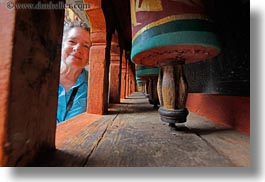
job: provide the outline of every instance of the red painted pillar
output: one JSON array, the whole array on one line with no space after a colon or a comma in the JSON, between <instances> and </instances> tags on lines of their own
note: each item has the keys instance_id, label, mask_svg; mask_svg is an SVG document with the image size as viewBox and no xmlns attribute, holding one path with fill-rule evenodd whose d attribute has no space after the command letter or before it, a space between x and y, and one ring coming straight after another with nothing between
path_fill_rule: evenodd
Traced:
<instances>
[{"instance_id":1,"label":"red painted pillar","mask_svg":"<svg viewBox=\"0 0 265 182\"><path fill-rule=\"evenodd\" d=\"M130 77L129 82L129 95L135 92L135 75L133 71L132 65L130 65L129 70L129 79Z\"/></svg>"},{"instance_id":2,"label":"red painted pillar","mask_svg":"<svg viewBox=\"0 0 265 182\"><path fill-rule=\"evenodd\" d=\"M126 96L128 96L132 94L135 90L135 76L132 70L132 66L129 61L128 59L127 62L126 77Z\"/></svg>"},{"instance_id":3,"label":"red painted pillar","mask_svg":"<svg viewBox=\"0 0 265 182\"><path fill-rule=\"evenodd\" d=\"M122 63L121 67L122 65L121 74L121 86L120 97L121 99L125 99L126 95L126 66L127 68L125 56L123 56L122 59Z\"/></svg>"},{"instance_id":4,"label":"red painted pillar","mask_svg":"<svg viewBox=\"0 0 265 182\"><path fill-rule=\"evenodd\" d=\"M129 60L126 60L126 90L125 97L129 96Z\"/></svg>"},{"instance_id":5,"label":"red painted pillar","mask_svg":"<svg viewBox=\"0 0 265 182\"><path fill-rule=\"evenodd\" d=\"M135 79L134 74L133 74L131 82L131 93L134 93L136 90L136 86L135 88L136 83Z\"/></svg>"},{"instance_id":6,"label":"red painted pillar","mask_svg":"<svg viewBox=\"0 0 265 182\"><path fill-rule=\"evenodd\" d=\"M111 49L110 68L110 81L109 90L110 88L109 97L109 102L112 103L120 103L120 93L121 83L121 79L120 70L121 72L120 65L120 48L118 45L118 37L117 33L116 33L112 35Z\"/></svg>"},{"instance_id":7,"label":"red painted pillar","mask_svg":"<svg viewBox=\"0 0 265 182\"><path fill-rule=\"evenodd\" d=\"M90 50L89 65L89 84L88 93L87 112L93 114L103 114L107 111L108 107L108 76L109 74L106 67L105 57L106 47L106 24L104 15L101 6L101 0L84 0L84 3L89 4L90 8L85 10L85 11L89 18L91 26L91 36L92 46Z\"/></svg>"},{"instance_id":8,"label":"red painted pillar","mask_svg":"<svg viewBox=\"0 0 265 182\"><path fill-rule=\"evenodd\" d=\"M110 73L110 89L109 102L112 103L120 103L120 77L119 79L120 71L120 58L119 54L112 53L111 56Z\"/></svg>"},{"instance_id":9,"label":"red painted pillar","mask_svg":"<svg viewBox=\"0 0 265 182\"><path fill-rule=\"evenodd\" d=\"M105 58L105 54L106 44L104 43L100 43L102 44L97 44L92 46L90 50L89 67L89 81L88 98L87 111L88 113L97 114L104 114L105 109L106 105L105 103L107 99L105 95L105 92L107 92L107 89L104 84L105 82L105 75L106 77L105 70L106 65Z\"/></svg>"}]
</instances>

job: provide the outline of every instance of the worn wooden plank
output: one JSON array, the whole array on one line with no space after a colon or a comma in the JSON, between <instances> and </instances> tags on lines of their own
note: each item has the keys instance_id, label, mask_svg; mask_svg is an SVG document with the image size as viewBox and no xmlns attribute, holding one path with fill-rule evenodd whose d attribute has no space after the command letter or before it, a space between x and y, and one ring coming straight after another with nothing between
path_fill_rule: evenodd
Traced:
<instances>
[{"instance_id":1,"label":"worn wooden plank","mask_svg":"<svg viewBox=\"0 0 265 182\"><path fill-rule=\"evenodd\" d=\"M223 131L215 132L209 135L201 135L202 139L203 138L218 151L223 155L230 159L236 166L243 167L250 167L250 146L249 137L233 130L226 130L228 131Z\"/></svg>"},{"instance_id":2,"label":"worn wooden plank","mask_svg":"<svg viewBox=\"0 0 265 182\"><path fill-rule=\"evenodd\" d=\"M147 167L176 166L180 167L195 166L233 166L233 164L226 158L218 153L215 149L210 146L201 138L192 132L184 132L172 130L166 124L159 121L159 113L150 105L144 104L130 104L128 107L128 113L123 113L119 114L112 124L107 130L100 142L87 161L86 166L98 166L121 167ZM134 101L138 103L140 99Z\"/></svg>"},{"instance_id":3,"label":"worn wooden plank","mask_svg":"<svg viewBox=\"0 0 265 182\"><path fill-rule=\"evenodd\" d=\"M63 122L57 125L56 134L56 148L60 148L63 144L65 142L71 138L79 134L82 130L84 128L88 126L94 122L98 120L102 117L101 115L89 114L85 112L73 118L72 118L65 122Z\"/></svg>"},{"instance_id":4,"label":"worn wooden plank","mask_svg":"<svg viewBox=\"0 0 265 182\"><path fill-rule=\"evenodd\" d=\"M60 132L65 131L65 135L68 134L67 130L72 128L74 130L74 135L70 131L70 135L61 137L62 141L57 141L57 150L49 153L42 154L33 164L30 164L30 166L62 166L66 167L77 166L82 166L84 164L96 145L97 145L109 124L115 117L117 115L109 115L103 116L98 120L91 123L88 118L88 122L83 120L89 115L83 114L85 115L81 115L82 120L73 119L73 122L65 123L64 126ZM62 127L61 125L57 127ZM60 138L58 136L57 140ZM86 122L86 125L83 123ZM60 135L63 133L59 134Z\"/></svg>"},{"instance_id":5,"label":"worn wooden plank","mask_svg":"<svg viewBox=\"0 0 265 182\"><path fill-rule=\"evenodd\" d=\"M193 113L190 113L186 126L192 131L196 133L210 145L216 149L219 153L225 156L231 160L236 166L245 167L250 166L250 137L247 135L238 132L227 126L222 125L212 122L205 118Z\"/></svg>"}]
</instances>

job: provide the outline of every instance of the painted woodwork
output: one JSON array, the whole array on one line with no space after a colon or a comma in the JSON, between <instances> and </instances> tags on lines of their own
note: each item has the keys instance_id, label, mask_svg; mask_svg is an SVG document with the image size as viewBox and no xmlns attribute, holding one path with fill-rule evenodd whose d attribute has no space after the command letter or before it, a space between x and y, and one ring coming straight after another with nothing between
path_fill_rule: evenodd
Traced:
<instances>
[{"instance_id":1,"label":"painted woodwork","mask_svg":"<svg viewBox=\"0 0 265 182\"><path fill-rule=\"evenodd\" d=\"M106 26L105 19L102 8L101 1L99 0L84 0L84 3L89 5L90 8L86 9L85 10L90 22L91 28L91 36L92 46L90 50L89 67L89 84L88 97L87 112L93 114L103 114L107 112L108 104L108 89L109 71L108 64L106 61Z\"/></svg>"},{"instance_id":2,"label":"painted woodwork","mask_svg":"<svg viewBox=\"0 0 265 182\"><path fill-rule=\"evenodd\" d=\"M126 97L126 68L127 66L126 61L127 61L125 57L123 55L121 62L122 62L121 67L122 67L121 70L121 86L120 97L121 99L125 99Z\"/></svg>"},{"instance_id":3,"label":"painted woodwork","mask_svg":"<svg viewBox=\"0 0 265 182\"><path fill-rule=\"evenodd\" d=\"M0 117L0 166L24 166L35 158L42 151L55 150L56 117L60 62L64 15L64 10L40 10L42 11L32 10L8 9L4 7L0 10L1 22L1 38L2 42L0 51L1 51L2 60L0 66L1 97L0 102L1 106ZM7 2L1 2L1 6L5 6ZM19 0L14 3L19 3Z\"/></svg>"},{"instance_id":4,"label":"painted woodwork","mask_svg":"<svg viewBox=\"0 0 265 182\"><path fill-rule=\"evenodd\" d=\"M121 82L120 69L121 65L120 62L120 49L118 45L118 37L115 33L112 37L111 50L110 49L111 54L110 61L110 74L109 97L109 103L120 103L120 87Z\"/></svg>"},{"instance_id":5,"label":"painted woodwork","mask_svg":"<svg viewBox=\"0 0 265 182\"><path fill-rule=\"evenodd\" d=\"M160 66L169 64L172 60L179 60L184 59L186 64L204 60L216 56L220 51L220 45L218 40L214 33L214 26L212 21L205 15L203 3L200 1L160 0L160 3L161 7L157 8L152 7L154 1L148 0L140 2L141 1L131 0L131 6L140 7L135 9L132 13L132 17L135 17L137 23L132 22L132 50L131 57L134 63L149 66Z\"/></svg>"},{"instance_id":6,"label":"painted woodwork","mask_svg":"<svg viewBox=\"0 0 265 182\"><path fill-rule=\"evenodd\" d=\"M106 47L104 43L101 45L97 45L90 48L89 69L89 83L88 100L87 109L88 113L95 114L103 114L106 108L105 103L108 100L104 94L107 89L104 84L105 84L105 75L106 77L105 68L106 70L105 53Z\"/></svg>"},{"instance_id":7,"label":"painted woodwork","mask_svg":"<svg viewBox=\"0 0 265 182\"><path fill-rule=\"evenodd\" d=\"M161 120L170 123L172 126L176 123L185 123L188 112L186 105L188 87L183 68L184 64L188 64L213 58L220 53L220 43L214 32L214 25L212 21L206 14L206 10L203 1L199 0L157 0L155 4L150 0L131 0L132 34L132 47L131 58L134 63L146 66L157 67L161 68L157 86L161 107L158 109L161 116Z\"/></svg>"}]
</instances>

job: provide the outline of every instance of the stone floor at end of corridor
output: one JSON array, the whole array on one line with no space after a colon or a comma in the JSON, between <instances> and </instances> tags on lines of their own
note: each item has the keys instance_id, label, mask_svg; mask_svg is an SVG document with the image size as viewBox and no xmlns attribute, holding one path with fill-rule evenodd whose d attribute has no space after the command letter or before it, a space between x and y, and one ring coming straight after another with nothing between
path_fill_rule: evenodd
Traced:
<instances>
[{"instance_id":1,"label":"stone floor at end of corridor","mask_svg":"<svg viewBox=\"0 0 265 182\"><path fill-rule=\"evenodd\" d=\"M89 122L83 125L79 128L74 128L79 124L73 122L69 124L68 129L76 131L74 136L64 138L57 147L56 151L42 155L35 162L32 166L65 166L102 167L250 167L250 137L228 127L217 124L192 112L189 113L186 123L176 129L168 126L168 124L160 121L160 117L158 111L148 101L148 100L142 92L136 92L123 100L120 104L110 105L108 114L104 115L94 122ZM60 135L63 135L64 131L60 131ZM57 131L61 129L58 126Z\"/></svg>"}]
</instances>

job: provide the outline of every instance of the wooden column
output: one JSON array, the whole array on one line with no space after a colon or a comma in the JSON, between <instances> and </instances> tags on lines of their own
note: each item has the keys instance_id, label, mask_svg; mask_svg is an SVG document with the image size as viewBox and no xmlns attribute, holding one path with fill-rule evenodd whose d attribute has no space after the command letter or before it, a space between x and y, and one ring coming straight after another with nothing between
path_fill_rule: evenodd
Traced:
<instances>
[{"instance_id":1,"label":"wooden column","mask_svg":"<svg viewBox=\"0 0 265 182\"><path fill-rule=\"evenodd\" d=\"M150 104L153 104L155 108L157 108L159 103L159 101L157 91L157 87L158 77L156 76L152 76L154 77L150 77L149 79L148 92L149 96L149 100Z\"/></svg>"},{"instance_id":2,"label":"wooden column","mask_svg":"<svg viewBox=\"0 0 265 182\"><path fill-rule=\"evenodd\" d=\"M126 59L126 86L125 97L129 96L129 81L130 83L129 78L129 69L130 69L129 65L129 61L130 60Z\"/></svg>"},{"instance_id":3,"label":"wooden column","mask_svg":"<svg viewBox=\"0 0 265 182\"><path fill-rule=\"evenodd\" d=\"M120 77L119 79L120 71L120 58L119 54L116 54L112 53L111 56L110 74L110 89L109 102L112 103L120 103Z\"/></svg>"},{"instance_id":4,"label":"wooden column","mask_svg":"<svg viewBox=\"0 0 265 182\"><path fill-rule=\"evenodd\" d=\"M129 88L129 95L135 92L136 90L135 86L136 82L135 75L133 71L133 67L131 64L129 71L129 81L130 79Z\"/></svg>"},{"instance_id":5,"label":"wooden column","mask_svg":"<svg viewBox=\"0 0 265 182\"><path fill-rule=\"evenodd\" d=\"M144 92L147 97L149 97L148 90L149 85L149 81L150 80L146 79L144 81Z\"/></svg>"},{"instance_id":6,"label":"wooden column","mask_svg":"<svg viewBox=\"0 0 265 182\"><path fill-rule=\"evenodd\" d=\"M141 92L143 92L143 80L140 80L139 76L137 79L136 91Z\"/></svg>"},{"instance_id":7,"label":"wooden column","mask_svg":"<svg viewBox=\"0 0 265 182\"><path fill-rule=\"evenodd\" d=\"M63 28L64 10L17 10L13 8L8 9L6 6L8 1L6 0L0 3L1 8L0 15L0 41L1 39L0 50L1 57L0 66L0 129L0 166L25 166L30 162L41 152L55 149L56 114L59 77L61 46ZM57 1L52 2L57 4Z\"/></svg>"},{"instance_id":8,"label":"wooden column","mask_svg":"<svg viewBox=\"0 0 265 182\"><path fill-rule=\"evenodd\" d=\"M123 56L121 62L122 62L121 75L121 84L120 97L121 99L125 99L126 95L126 66L127 68L125 56Z\"/></svg>"},{"instance_id":9,"label":"wooden column","mask_svg":"<svg viewBox=\"0 0 265 182\"><path fill-rule=\"evenodd\" d=\"M105 80L107 75L105 72L106 66L105 57L106 45L107 44L103 43L101 44L97 44L92 46L90 50L89 67L89 84L88 97L87 112L93 114L103 114L107 107L105 102L108 101L107 96L106 98L105 92L109 93L108 92L108 88L105 87Z\"/></svg>"},{"instance_id":10,"label":"wooden column","mask_svg":"<svg viewBox=\"0 0 265 182\"><path fill-rule=\"evenodd\" d=\"M140 88L143 93L144 91L144 82L142 80Z\"/></svg>"},{"instance_id":11,"label":"wooden column","mask_svg":"<svg viewBox=\"0 0 265 182\"><path fill-rule=\"evenodd\" d=\"M109 96L109 102L112 103L120 103L120 99L121 81L121 73L120 75L121 69L121 57L122 59L120 52L121 52L118 39L118 35L116 31L112 36L111 46L110 53L110 79L109 91L110 89Z\"/></svg>"},{"instance_id":12,"label":"wooden column","mask_svg":"<svg viewBox=\"0 0 265 182\"><path fill-rule=\"evenodd\" d=\"M85 10L86 14L88 15L91 26L91 36L92 46L90 50L89 63L89 84L88 93L87 112L93 114L103 114L107 112L108 106L108 90L109 72L108 63L106 63L106 24L105 19L101 5L101 0L84 0L84 3L89 4L90 8Z\"/></svg>"}]
</instances>

